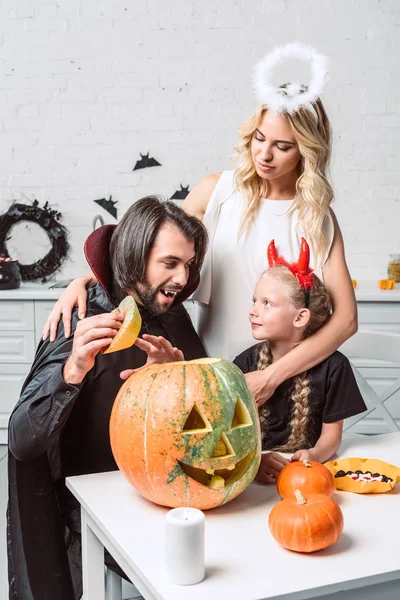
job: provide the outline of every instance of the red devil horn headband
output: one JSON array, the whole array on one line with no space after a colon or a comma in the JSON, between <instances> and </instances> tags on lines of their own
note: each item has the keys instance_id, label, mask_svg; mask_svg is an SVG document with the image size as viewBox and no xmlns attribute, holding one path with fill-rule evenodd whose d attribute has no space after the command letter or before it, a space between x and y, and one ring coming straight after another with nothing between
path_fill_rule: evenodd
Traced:
<instances>
[{"instance_id":1,"label":"red devil horn headband","mask_svg":"<svg viewBox=\"0 0 400 600\"><path fill-rule=\"evenodd\" d=\"M297 279L300 285L305 289L309 289L313 287L313 270L309 268L310 254L309 246L306 240L302 236L301 240L299 257L297 262L292 263L288 263L282 256L278 256L275 246L274 240L271 240L267 250L268 263L270 268L277 266L286 266L293 274Z\"/></svg>"}]
</instances>

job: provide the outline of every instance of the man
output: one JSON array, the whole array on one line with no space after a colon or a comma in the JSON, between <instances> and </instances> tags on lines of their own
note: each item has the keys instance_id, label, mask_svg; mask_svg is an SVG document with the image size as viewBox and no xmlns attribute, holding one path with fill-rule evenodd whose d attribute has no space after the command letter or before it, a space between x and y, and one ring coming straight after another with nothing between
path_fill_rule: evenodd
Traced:
<instances>
[{"instance_id":1,"label":"man","mask_svg":"<svg viewBox=\"0 0 400 600\"><path fill-rule=\"evenodd\" d=\"M146 362L147 356L137 345L122 351L104 355L99 352L108 345L120 327L123 315L111 312L127 294L132 295L138 304L142 319L141 335L148 334L147 340L155 340L154 352L164 356L181 357L180 349L188 360L207 355L181 303L197 288L200 270L207 244L207 235L203 225L170 202L163 202L154 197L146 197L133 204L117 227L107 226L93 232L85 244L86 257L98 282L89 291L87 318L80 321L73 315L72 328L73 336L66 339L60 325L54 343L40 342L31 371L9 422L9 467L8 546L10 597L14 600L72 600L81 596L80 531L79 504L65 487L65 476L117 470L110 446L108 428L113 402L121 385L120 371L142 367ZM159 342L149 336L162 336L166 341ZM140 347L150 347L150 343L139 341Z\"/></svg>"}]
</instances>

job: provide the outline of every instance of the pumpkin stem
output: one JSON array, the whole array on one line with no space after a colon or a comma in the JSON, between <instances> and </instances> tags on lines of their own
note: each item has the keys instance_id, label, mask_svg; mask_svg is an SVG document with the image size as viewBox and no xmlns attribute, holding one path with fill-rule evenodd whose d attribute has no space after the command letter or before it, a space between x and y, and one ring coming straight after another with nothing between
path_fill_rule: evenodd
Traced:
<instances>
[{"instance_id":1,"label":"pumpkin stem","mask_svg":"<svg viewBox=\"0 0 400 600\"><path fill-rule=\"evenodd\" d=\"M307 467L311 467L311 463L307 460L304 460L302 461L304 466Z\"/></svg>"},{"instance_id":2,"label":"pumpkin stem","mask_svg":"<svg viewBox=\"0 0 400 600\"><path fill-rule=\"evenodd\" d=\"M306 504L306 500L303 495L301 491L299 489L295 489L294 492L297 502L297 504L304 505L302 504Z\"/></svg>"}]
</instances>

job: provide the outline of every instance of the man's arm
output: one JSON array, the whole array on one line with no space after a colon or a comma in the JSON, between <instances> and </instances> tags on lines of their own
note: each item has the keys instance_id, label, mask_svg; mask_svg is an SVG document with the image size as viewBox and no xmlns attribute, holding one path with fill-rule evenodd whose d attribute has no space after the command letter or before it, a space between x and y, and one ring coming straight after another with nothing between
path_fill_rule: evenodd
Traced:
<instances>
[{"instance_id":1,"label":"man's arm","mask_svg":"<svg viewBox=\"0 0 400 600\"><path fill-rule=\"evenodd\" d=\"M36 358L22 392L19 400L10 417L8 433L8 442L10 450L17 460L32 460L47 450L53 440L63 428L70 414L81 389L82 385L69 384L64 381L62 371L72 349L73 338L65 339L61 327L59 333L54 343L44 342L39 348Z\"/></svg>"},{"instance_id":2,"label":"man's arm","mask_svg":"<svg viewBox=\"0 0 400 600\"><path fill-rule=\"evenodd\" d=\"M124 315L120 313L107 313L83 319L77 323L73 339L64 339L64 331L60 327L54 343L44 342L39 349L36 359L17 405L11 415L9 425L9 449L17 460L30 460L46 452L53 440L60 434L68 419L84 382L86 375L93 367L96 355L104 347L108 346L120 327Z\"/></svg>"}]
</instances>

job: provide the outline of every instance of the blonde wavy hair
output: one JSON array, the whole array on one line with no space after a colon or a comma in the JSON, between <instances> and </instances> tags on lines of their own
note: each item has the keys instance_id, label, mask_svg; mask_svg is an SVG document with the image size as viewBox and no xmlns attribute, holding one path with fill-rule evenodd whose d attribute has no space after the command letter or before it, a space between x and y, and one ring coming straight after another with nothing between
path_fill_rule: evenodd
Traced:
<instances>
[{"instance_id":1,"label":"blonde wavy hair","mask_svg":"<svg viewBox=\"0 0 400 600\"><path fill-rule=\"evenodd\" d=\"M309 416L309 405L310 379L306 372L292 378L291 398L293 405L289 427L289 434L286 444L272 449L283 452L294 452L299 449L305 449L312 446L306 436L307 424ZM329 320L332 310L332 304L329 294L321 281L317 276L313 275L313 286L309 291L309 304L310 318L303 332L303 339L312 335ZM266 274L284 284L290 301L294 308L300 309L305 307L305 290L301 287L296 278L286 266L278 266L265 271L262 276ZM267 339L260 347L258 357L257 370L263 370L273 362L270 343ZM267 400L260 408L259 413L263 445L268 443L268 425L270 412Z\"/></svg>"},{"instance_id":2,"label":"blonde wavy hair","mask_svg":"<svg viewBox=\"0 0 400 600\"><path fill-rule=\"evenodd\" d=\"M296 183L296 195L293 203L287 214L298 211L299 222L307 233L307 238L315 255L316 266L321 266L328 247L328 239L323 230L323 224L334 197L333 189L329 181L328 175L331 152L331 127L322 103L319 98L313 105L315 115L308 108L301 108L293 114L286 115L291 127L301 155L299 166L299 176ZM252 116L239 127L239 143L234 147L240 164L235 172L235 189L245 195L247 202L241 221L239 236L246 235L255 219L263 200L269 192L265 188L266 180L261 179L257 174L251 154L251 143L256 129L259 125L267 108L261 105Z\"/></svg>"}]
</instances>

